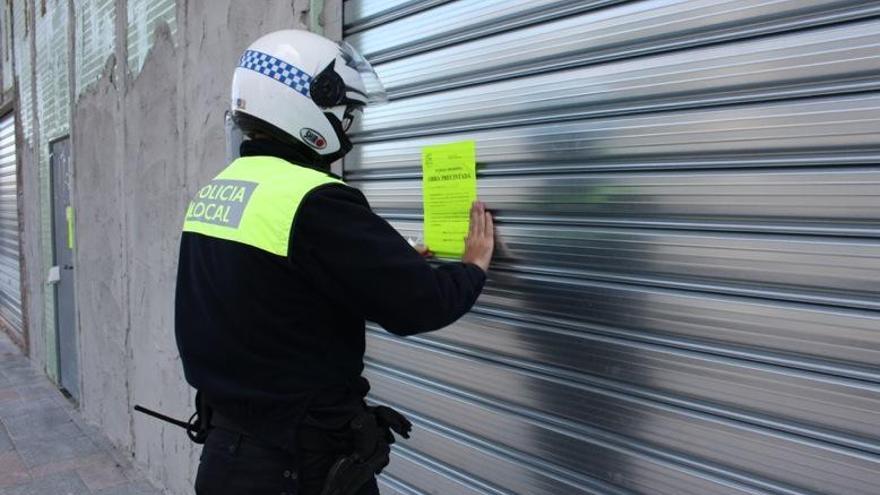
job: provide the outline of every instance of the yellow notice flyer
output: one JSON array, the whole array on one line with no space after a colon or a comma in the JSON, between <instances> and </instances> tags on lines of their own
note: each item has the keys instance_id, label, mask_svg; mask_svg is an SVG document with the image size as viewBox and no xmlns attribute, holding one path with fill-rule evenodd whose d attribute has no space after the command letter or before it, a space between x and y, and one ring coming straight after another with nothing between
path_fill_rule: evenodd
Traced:
<instances>
[{"instance_id":1,"label":"yellow notice flyer","mask_svg":"<svg viewBox=\"0 0 880 495\"><path fill-rule=\"evenodd\" d=\"M426 246L439 256L448 257L460 257L464 251L464 242L469 226L469 212L472 204L476 199L475 146L474 140L426 147L422 151L423 178L424 238Z\"/></svg>"}]
</instances>

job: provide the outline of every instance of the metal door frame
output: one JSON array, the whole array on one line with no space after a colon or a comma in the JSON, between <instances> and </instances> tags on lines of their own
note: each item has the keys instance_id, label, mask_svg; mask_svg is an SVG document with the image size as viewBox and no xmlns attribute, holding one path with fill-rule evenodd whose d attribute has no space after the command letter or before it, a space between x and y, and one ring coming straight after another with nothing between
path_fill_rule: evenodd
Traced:
<instances>
[{"instance_id":1,"label":"metal door frame","mask_svg":"<svg viewBox=\"0 0 880 495\"><path fill-rule=\"evenodd\" d=\"M81 354L79 327L78 300L76 296L76 243L72 251L72 258L74 265L72 276L74 302L73 305L75 341L76 343L74 351L77 361L77 374L76 378L79 398L73 397L62 385L61 371L60 315L58 299L58 285L54 286L52 295L55 307L54 316L55 360L55 364L58 371L58 386L64 395L76 403L80 403L82 387ZM52 149L55 144L65 140L69 142L68 166L67 174L73 175L73 146L72 135L68 133L50 140L47 145L49 150L49 185L50 193L49 197L50 209L52 261L52 266L57 266L57 257L55 209L55 170L52 164ZM74 208L74 200L73 182L71 179L69 194L70 206ZM66 225L63 232L67 232Z\"/></svg>"}]
</instances>

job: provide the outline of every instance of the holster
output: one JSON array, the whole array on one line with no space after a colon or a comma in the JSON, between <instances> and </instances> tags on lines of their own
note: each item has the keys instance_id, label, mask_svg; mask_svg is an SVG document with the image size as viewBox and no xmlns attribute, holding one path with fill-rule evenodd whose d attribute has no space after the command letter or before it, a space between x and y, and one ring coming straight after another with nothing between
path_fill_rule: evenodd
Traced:
<instances>
[{"instance_id":1,"label":"holster","mask_svg":"<svg viewBox=\"0 0 880 495\"><path fill-rule=\"evenodd\" d=\"M390 463L390 445L395 442L394 432L408 439L412 424L402 414L386 406L368 407L350 422L354 448L352 453L337 460L329 471L321 495L353 495L375 475L380 473Z\"/></svg>"},{"instance_id":2,"label":"holster","mask_svg":"<svg viewBox=\"0 0 880 495\"><path fill-rule=\"evenodd\" d=\"M190 421L192 428L187 430L187 434L192 441L197 444L204 444L207 438L209 429L211 425L213 410L204 399L200 391L197 391L195 398L195 404L196 410L195 414L191 417Z\"/></svg>"}]
</instances>

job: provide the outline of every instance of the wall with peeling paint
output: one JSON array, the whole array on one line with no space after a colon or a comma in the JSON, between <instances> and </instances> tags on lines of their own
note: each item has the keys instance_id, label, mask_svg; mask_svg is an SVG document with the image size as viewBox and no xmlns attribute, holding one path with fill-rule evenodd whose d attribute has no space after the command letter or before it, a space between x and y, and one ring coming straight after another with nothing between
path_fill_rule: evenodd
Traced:
<instances>
[{"instance_id":1,"label":"wall with peeling paint","mask_svg":"<svg viewBox=\"0 0 880 495\"><path fill-rule=\"evenodd\" d=\"M76 85L75 94L79 96L87 86L97 80L102 74L105 62L109 56L113 54L115 46L116 16L116 0L74 0L75 31L74 42Z\"/></svg>"},{"instance_id":2,"label":"wall with peeling paint","mask_svg":"<svg viewBox=\"0 0 880 495\"><path fill-rule=\"evenodd\" d=\"M33 11L32 0L13 0L12 10L13 20L13 51L15 67L15 77L18 81L19 112L21 116L20 122L25 141L31 141L33 133L33 99L32 90L33 70L32 65L33 35Z\"/></svg>"},{"instance_id":3,"label":"wall with peeling paint","mask_svg":"<svg viewBox=\"0 0 880 495\"><path fill-rule=\"evenodd\" d=\"M22 278L23 309L24 323L28 337L28 351L33 360L53 372L55 359L50 359L47 351L44 324L46 290L43 266L41 202L41 184L37 156L37 138L35 100L35 25L33 0L12 0L12 27L14 76L16 115L19 125L17 152L19 158L21 206L20 210L21 234L21 252L24 259Z\"/></svg>"},{"instance_id":4,"label":"wall with peeling paint","mask_svg":"<svg viewBox=\"0 0 880 495\"><path fill-rule=\"evenodd\" d=\"M53 307L44 280L51 255L51 235L48 217L48 142L69 133L72 140L72 200L76 213L76 287L82 411L88 420L100 426L117 445L132 452L136 461L144 465L152 478L173 494L191 493L198 453L182 430L130 412L137 403L180 417L190 415L192 392L184 381L173 334L173 300L179 232L185 204L198 185L225 166L224 119L231 75L244 48L261 34L278 29L305 26L324 2L301 0L160 0L46 0L46 9L33 0L13 0L15 79L24 140L23 174L27 315L32 358L51 371L55 366ZM341 0L333 0L334 11L341 11Z\"/></svg>"},{"instance_id":5,"label":"wall with peeling paint","mask_svg":"<svg viewBox=\"0 0 880 495\"><path fill-rule=\"evenodd\" d=\"M176 5L174 0L127 0L127 28L126 32L128 63L129 70L134 74L141 70L147 54L155 42L156 28L161 24L166 24L173 38L177 29Z\"/></svg>"},{"instance_id":6,"label":"wall with peeling paint","mask_svg":"<svg viewBox=\"0 0 880 495\"><path fill-rule=\"evenodd\" d=\"M0 101L5 101L6 93L13 88L14 81L13 48L13 10L11 1L5 1L0 6L0 89Z\"/></svg>"}]
</instances>

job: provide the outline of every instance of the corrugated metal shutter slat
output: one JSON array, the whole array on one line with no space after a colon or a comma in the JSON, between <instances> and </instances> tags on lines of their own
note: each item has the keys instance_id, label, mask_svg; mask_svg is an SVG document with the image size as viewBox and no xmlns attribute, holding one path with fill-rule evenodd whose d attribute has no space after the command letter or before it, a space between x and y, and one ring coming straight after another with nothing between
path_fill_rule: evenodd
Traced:
<instances>
[{"instance_id":1,"label":"corrugated metal shutter slat","mask_svg":"<svg viewBox=\"0 0 880 495\"><path fill-rule=\"evenodd\" d=\"M381 484L388 493L516 494L786 494L875 495L880 482L880 283L880 3L851 0L688 0L596 1L348 0L344 5L347 39L372 60L393 101L367 110L355 129L356 148L345 158L345 177L406 237L421 237L421 148L469 138L477 142L479 196L495 211L501 244L485 290L473 312L442 332L402 340L369 326L366 376L371 380L373 400L399 407L413 417L419 433L400 447Z\"/></svg>"},{"instance_id":2,"label":"corrugated metal shutter slat","mask_svg":"<svg viewBox=\"0 0 880 495\"><path fill-rule=\"evenodd\" d=\"M20 276L18 207L17 168L15 145L15 123L14 112L0 118L0 158L0 218L0 316L11 326L13 331L22 333L21 287Z\"/></svg>"}]
</instances>

